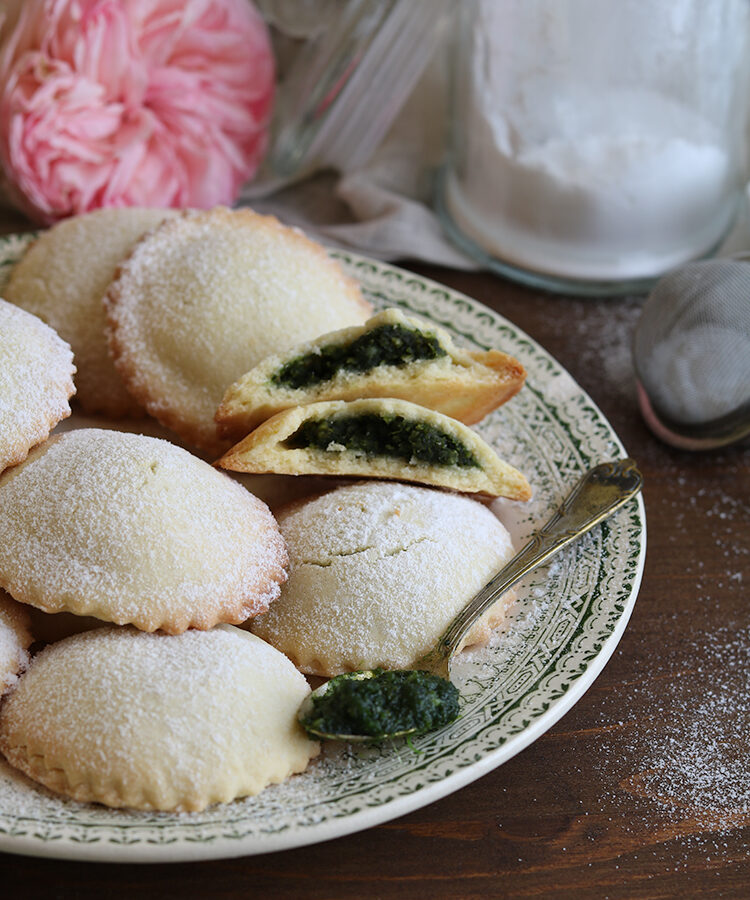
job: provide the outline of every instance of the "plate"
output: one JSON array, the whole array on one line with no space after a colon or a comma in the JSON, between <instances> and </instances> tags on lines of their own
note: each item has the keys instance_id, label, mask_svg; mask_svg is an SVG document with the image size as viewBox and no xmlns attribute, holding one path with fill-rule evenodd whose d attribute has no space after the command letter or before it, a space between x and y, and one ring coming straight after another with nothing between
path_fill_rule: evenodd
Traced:
<instances>
[{"instance_id":1,"label":"plate","mask_svg":"<svg viewBox=\"0 0 750 900\"><path fill-rule=\"evenodd\" d=\"M553 725L588 689L615 649L635 603L645 556L645 515L640 496L522 583L511 616L487 647L462 654L455 670L462 697L462 714L452 725L407 744L401 742L368 748L333 744L303 773L254 797L190 814L125 812L57 798L0 762L0 850L30 855L117 862L215 859L275 851L331 839L382 823L432 802L485 775L523 749ZM535 490L534 500L524 504L496 500L492 508L511 531L517 546L546 519L583 472L596 463L626 456L617 435L593 402L547 352L507 320L467 296L389 265L335 250L333 254L359 282L376 307L396 306L445 327L457 342L471 349L499 348L517 357L528 370L527 384L517 397L475 427L499 454L524 472ZM0 293L8 271L28 243L29 235L0 238Z\"/></svg>"}]
</instances>

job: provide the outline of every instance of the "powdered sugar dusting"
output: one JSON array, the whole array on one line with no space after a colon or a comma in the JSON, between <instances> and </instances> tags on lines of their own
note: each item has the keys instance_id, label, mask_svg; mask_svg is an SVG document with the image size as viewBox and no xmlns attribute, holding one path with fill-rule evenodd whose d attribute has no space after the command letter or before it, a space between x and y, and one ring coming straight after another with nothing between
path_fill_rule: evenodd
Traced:
<instances>
[{"instance_id":1,"label":"powdered sugar dusting","mask_svg":"<svg viewBox=\"0 0 750 900\"><path fill-rule=\"evenodd\" d=\"M679 850L697 849L709 855L724 851L729 834L750 824L750 772L747 765L747 736L750 724L750 627L731 624L710 632L694 631L692 639L684 642L672 641L658 660L652 660L646 677L628 684L616 697L617 711L605 706L597 729L596 760L603 779L614 786L600 798L612 811L629 810L619 818L617 827L638 834L645 829L653 834L654 843L679 839L673 857L680 868ZM637 820L633 819L633 808L637 809Z\"/></svg>"},{"instance_id":2,"label":"powdered sugar dusting","mask_svg":"<svg viewBox=\"0 0 750 900\"><path fill-rule=\"evenodd\" d=\"M0 695L9 687L16 683L18 676L26 667L29 661L28 648L31 643L31 634L29 628L29 619L22 605L17 603L0 589Z\"/></svg>"},{"instance_id":3,"label":"powdered sugar dusting","mask_svg":"<svg viewBox=\"0 0 750 900\"><path fill-rule=\"evenodd\" d=\"M116 269L142 235L167 217L176 215L175 210L128 207L109 207L64 220L40 235L13 269L5 292L9 300L39 317L57 331L74 351L76 364L76 402L89 411L115 416L135 415L142 411L125 389L109 358L104 331L104 312L102 300Z\"/></svg>"},{"instance_id":4,"label":"powdered sugar dusting","mask_svg":"<svg viewBox=\"0 0 750 900\"><path fill-rule=\"evenodd\" d=\"M72 377L75 370L71 348L50 328L34 316L0 299L0 470L24 459L30 448L44 440L56 423L70 415L69 397L75 392Z\"/></svg>"},{"instance_id":5,"label":"powdered sugar dusting","mask_svg":"<svg viewBox=\"0 0 750 900\"><path fill-rule=\"evenodd\" d=\"M342 487L278 517L290 551L290 577L278 601L252 624L253 630L298 661L304 670L322 674L379 666L391 668L406 667L430 649L459 610L513 554L509 533L485 506L467 497L398 483L378 482Z\"/></svg>"},{"instance_id":6,"label":"powdered sugar dusting","mask_svg":"<svg viewBox=\"0 0 750 900\"><path fill-rule=\"evenodd\" d=\"M246 209L233 211L219 208L210 212L187 214L165 223L138 244L105 297L110 345L118 369L130 389L161 422L205 449L221 449L213 416L227 388L264 357L336 329L364 323L371 309L357 286L319 246L275 221Z\"/></svg>"},{"instance_id":7,"label":"powdered sugar dusting","mask_svg":"<svg viewBox=\"0 0 750 900\"><path fill-rule=\"evenodd\" d=\"M50 611L66 610L123 624L129 621L148 631L160 628L179 632L189 625L206 628L220 621L240 621L264 608L277 594L285 575L286 552L273 516L263 503L211 466L169 443L155 438L98 429L80 429L58 436L0 479L0 505L11 513L0 518L0 582L15 598Z\"/></svg>"},{"instance_id":8,"label":"powdered sugar dusting","mask_svg":"<svg viewBox=\"0 0 750 900\"><path fill-rule=\"evenodd\" d=\"M327 823L329 831L366 806L367 815L386 818L377 808L400 796L402 810L414 805L407 796L412 791L419 796L437 782L441 783L432 796L446 791L441 782L452 772L478 761L487 771L487 748L472 729L485 727L486 717L467 712L454 734L436 736L433 743L419 741L419 757L406 746L364 751L347 748L330 749L307 773L263 791L261 797L197 814L170 816L116 813L97 807L85 807L48 795L46 791L34 789L20 777L1 767L0 810L10 811L11 827L15 827L17 813L36 816L46 835L64 837L56 846L67 845L96 833L103 856L158 858L232 853L244 838L244 846L254 849L270 834L278 841L280 833L293 835L310 823ZM553 503L557 487L571 469L550 470L563 458L543 427L521 429L522 434L482 425L478 430L491 436L493 446L506 457L523 463L540 496ZM605 428L587 406L580 420L570 400L579 397L567 387L559 413L564 423L573 423L577 447L579 437L585 451L607 452L607 434L617 456L618 445L611 429ZM420 282L395 277L398 271L389 269L372 282L373 296L393 298L432 311L432 296ZM556 607L567 613L568 600L559 593L569 586L549 577L550 592L534 596L534 604L518 604L526 611L516 620L530 623L526 633L534 639L535 623L554 617ZM463 322L467 332L481 321L474 310L464 314L464 308L448 297L439 321ZM498 683L485 680L478 688L476 678L465 686L478 702L493 704ZM523 532L542 509L537 498L513 516ZM489 729L503 741L527 728L520 714L509 725ZM546 398L548 383L545 365L537 367L535 387ZM493 651L492 647L471 655L484 662ZM366 283L373 266L360 270ZM533 591L541 590L545 578L531 586ZM574 446L561 430L565 448ZM623 597L622 583L616 583L617 597ZM612 547L619 561L620 544ZM598 436L591 435L591 427L598 427ZM419 287L419 296L411 288L415 282ZM504 521L508 509L498 510ZM511 655L511 642L504 648ZM590 377L598 377L593 366ZM516 422L511 410L510 423Z\"/></svg>"},{"instance_id":9,"label":"powdered sugar dusting","mask_svg":"<svg viewBox=\"0 0 750 900\"><path fill-rule=\"evenodd\" d=\"M0 745L10 761L54 788L82 799L97 799L112 805L134 805L138 807L199 809L209 803L251 793L304 768L317 749L296 724L296 711L309 690L304 679L283 655L248 633L221 625L207 632L188 631L180 635L146 634L133 629L104 628L71 638L43 649L3 706L0 716Z\"/></svg>"}]
</instances>

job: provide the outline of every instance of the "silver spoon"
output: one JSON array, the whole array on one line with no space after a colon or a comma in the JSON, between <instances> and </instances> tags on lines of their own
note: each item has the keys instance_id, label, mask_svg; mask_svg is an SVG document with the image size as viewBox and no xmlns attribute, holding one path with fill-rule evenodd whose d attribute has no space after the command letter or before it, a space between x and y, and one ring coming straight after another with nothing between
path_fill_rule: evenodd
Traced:
<instances>
[{"instance_id":1,"label":"silver spoon","mask_svg":"<svg viewBox=\"0 0 750 900\"><path fill-rule=\"evenodd\" d=\"M595 466L583 476L552 517L530 540L468 603L456 616L432 650L410 667L449 680L451 662L467 633L478 619L507 591L521 578L616 511L642 488L642 476L634 460L627 458ZM380 672L369 670L336 676L312 692L300 707L297 718L309 734L320 739L353 742L378 741L421 733L426 729L415 728L376 736L359 734L330 733L316 728L307 720L313 712L316 698L322 697L334 686L344 681L363 681L375 677Z\"/></svg>"}]
</instances>

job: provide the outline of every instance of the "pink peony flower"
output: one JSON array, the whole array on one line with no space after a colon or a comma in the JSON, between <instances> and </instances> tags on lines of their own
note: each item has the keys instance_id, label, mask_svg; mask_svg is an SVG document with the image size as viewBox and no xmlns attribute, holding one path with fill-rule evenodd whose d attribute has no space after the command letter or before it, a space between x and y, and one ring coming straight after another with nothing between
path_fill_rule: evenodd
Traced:
<instances>
[{"instance_id":1,"label":"pink peony flower","mask_svg":"<svg viewBox=\"0 0 750 900\"><path fill-rule=\"evenodd\" d=\"M0 52L0 162L14 199L32 217L47 224L66 216L105 206L205 207L233 203L243 182L254 174L265 148L273 92L274 64L267 31L260 15L248 0L24 0L16 23L8 28Z\"/></svg>"}]
</instances>

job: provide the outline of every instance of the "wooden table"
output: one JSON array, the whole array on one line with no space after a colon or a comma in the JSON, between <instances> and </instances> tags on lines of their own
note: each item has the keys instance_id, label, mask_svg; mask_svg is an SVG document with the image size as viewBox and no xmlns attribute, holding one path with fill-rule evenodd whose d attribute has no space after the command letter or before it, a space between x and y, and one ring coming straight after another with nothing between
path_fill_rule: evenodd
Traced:
<instances>
[{"instance_id":1,"label":"wooden table","mask_svg":"<svg viewBox=\"0 0 750 900\"><path fill-rule=\"evenodd\" d=\"M478 299L507 317L547 348L596 401L644 472L649 552L638 602L620 647L591 689L555 727L509 762L451 796L390 823L331 842L266 856L177 865L104 865L0 855L0 897L110 898L153 897L393 898L492 897L593 898L749 897L750 893L750 763L746 746L750 728L750 448L749 444L695 456L660 444L645 428L635 405L630 343L643 298L597 301L558 297L519 287L492 276L418 265L410 268ZM2 231L24 226L5 214Z\"/></svg>"}]
</instances>

